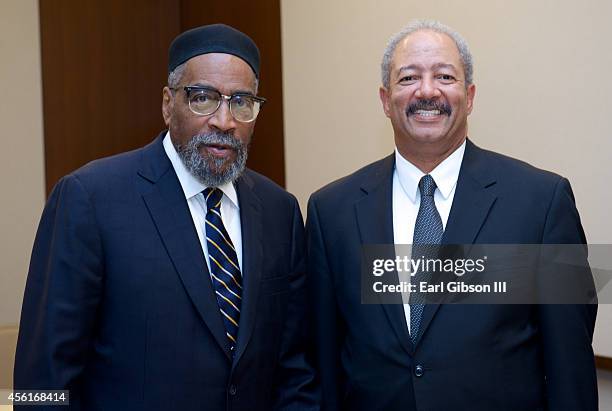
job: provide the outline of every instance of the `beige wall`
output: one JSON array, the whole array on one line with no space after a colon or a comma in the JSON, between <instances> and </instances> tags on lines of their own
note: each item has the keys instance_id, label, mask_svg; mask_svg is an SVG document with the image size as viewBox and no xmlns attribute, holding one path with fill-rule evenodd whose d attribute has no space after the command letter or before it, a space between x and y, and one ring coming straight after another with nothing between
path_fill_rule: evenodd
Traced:
<instances>
[{"instance_id":1,"label":"beige wall","mask_svg":"<svg viewBox=\"0 0 612 411\"><path fill-rule=\"evenodd\" d=\"M387 39L413 17L437 18L458 29L469 40L476 62L477 97L469 135L480 145L523 158L539 166L563 173L572 181L589 240L593 243L612 243L609 215L612 173L610 165L612 126L612 84L606 78L612 59L606 39L612 38L612 30L607 21L612 12L612 4L604 0L580 1L447 1L427 3L395 0L377 1L353 0L282 0L282 20L287 176L288 189L297 194L303 207L310 193L322 185L392 151L392 133L378 101L379 61ZM14 340L29 257L37 222L45 200L39 32L37 0L0 0L0 94L4 100L0 108L0 121L4 135L0 157L0 186L2 190L0 281L0 388L9 386ZM595 345L598 352L612 357L612 305L601 306Z\"/></svg>"},{"instance_id":2,"label":"beige wall","mask_svg":"<svg viewBox=\"0 0 612 411\"><path fill-rule=\"evenodd\" d=\"M2 203L0 217L0 314L0 388L10 386L10 371L12 367L16 331L31 249L36 228L44 200L44 175L41 82L38 12L38 0L0 0L0 94L2 101L0 112L0 123L3 135L0 153L0 181Z\"/></svg>"},{"instance_id":3,"label":"beige wall","mask_svg":"<svg viewBox=\"0 0 612 411\"><path fill-rule=\"evenodd\" d=\"M308 1L282 0L282 22L287 188L298 196L303 209L309 195L319 187L391 152L393 148L391 127L383 113L378 98L380 59L388 38L413 18L431 18L440 20L460 31L470 44L475 62L475 81L477 89L474 111L470 119L470 137L479 145L517 157L567 176L572 183L590 243L612 243L610 214L612 170L611 164L612 140L612 84L607 73L612 65L610 50L612 3L606 0L576 1L487 0L422 2L402 0L314 0ZM598 353L612 357L612 305L600 306L595 345Z\"/></svg>"}]
</instances>

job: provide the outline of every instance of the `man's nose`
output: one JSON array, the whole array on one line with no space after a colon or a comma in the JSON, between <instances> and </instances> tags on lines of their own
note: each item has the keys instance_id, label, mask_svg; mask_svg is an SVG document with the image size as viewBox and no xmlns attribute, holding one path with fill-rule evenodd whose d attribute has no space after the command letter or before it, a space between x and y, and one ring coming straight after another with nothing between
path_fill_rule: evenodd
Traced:
<instances>
[{"instance_id":1,"label":"man's nose","mask_svg":"<svg viewBox=\"0 0 612 411\"><path fill-rule=\"evenodd\" d=\"M423 77L415 94L417 98L428 99L439 97L441 94L439 89L435 81L432 77Z\"/></svg>"},{"instance_id":2,"label":"man's nose","mask_svg":"<svg viewBox=\"0 0 612 411\"><path fill-rule=\"evenodd\" d=\"M223 98L219 107L211 116L208 122L208 125L220 131L230 131L236 128L236 122L231 113L229 105L229 102L224 99Z\"/></svg>"}]
</instances>

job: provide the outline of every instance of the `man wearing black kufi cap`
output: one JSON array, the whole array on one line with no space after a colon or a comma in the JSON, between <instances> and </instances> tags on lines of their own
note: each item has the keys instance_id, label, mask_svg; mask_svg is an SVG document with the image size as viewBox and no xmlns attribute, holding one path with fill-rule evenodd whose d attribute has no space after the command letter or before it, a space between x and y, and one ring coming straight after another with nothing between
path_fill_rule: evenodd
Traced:
<instances>
[{"instance_id":1,"label":"man wearing black kufi cap","mask_svg":"<svg viewBox=\"0 0 612 411\"><path fill-rule=\"evenodd\" d=\"M170 46L168 86L163 89L162 114L168 128L146 147L90 163L58 181L45 207L34 246L22 312L15 368L15 389L45 389L70 390L70 409L97 410L318 410L312 372L304 357L305 329L303 283L303 223L296 199L266 178L244 167L256 119L265 100L257 95L260 61L259 50L248 36L228 26L218 24L192 29L178 36Z\"/></svg>"}]
</instances>

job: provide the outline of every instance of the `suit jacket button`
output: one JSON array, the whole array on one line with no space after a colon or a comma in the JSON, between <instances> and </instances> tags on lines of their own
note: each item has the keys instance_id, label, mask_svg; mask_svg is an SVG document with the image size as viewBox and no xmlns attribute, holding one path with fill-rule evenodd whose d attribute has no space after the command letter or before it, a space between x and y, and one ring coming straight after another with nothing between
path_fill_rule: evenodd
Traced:
<instances>
[{"instance_id":1,"label":"suit jacket button","mask_svg":"<svg viewBox=\"0 0 612 411\"><path fill-rule=\"evenodd\" d=\"M233 396L236 395L237 391L237 387L233 384L231 386L230 384L229 390L229 394Z\"/></svg>"},{"instance_id":2,"label":"suit jacket button","mask_svg":"<svg viewBox=\"0 0 612 411\"><path fill-rule=\"evenodd\" d=\"M424 371L425 371L423 366L421 365L417 365L414 370L414 373L416 377L421 377L424 375Z\"/></svg>"}]
</instances>

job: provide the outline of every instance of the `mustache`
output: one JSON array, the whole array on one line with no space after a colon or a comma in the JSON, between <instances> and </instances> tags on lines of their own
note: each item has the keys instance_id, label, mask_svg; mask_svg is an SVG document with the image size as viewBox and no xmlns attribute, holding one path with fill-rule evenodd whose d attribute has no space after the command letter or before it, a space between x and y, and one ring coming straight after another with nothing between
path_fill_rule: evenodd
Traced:
<instances>
[{"instance_id":1,"label":"mustache","mask_svg":"<svg viewBox=\"0 0 612 411\"><path fill-rule=\"evenodd\" d=\"M194 135L189 141L189 145L193 147L198 147L201 145L223 145L235 150L239 150L244 148L244 144L231 133L222 132L216 131L212 131L208 132Z\"/></svg>"},{"instance_id":2,"label":"mustache","mask_svg":"<svg viewBox=\"0 0 612 411\"><path fill-rule=\"evenodd\" d=\"M431 99L421 99L414 102L409 105L406 110L406 115L411 115L415 114L418 110L439 110L441 114L449 115L452 113L452 109L450 105L446 103Z\"/></svg>"}]
</instances>

